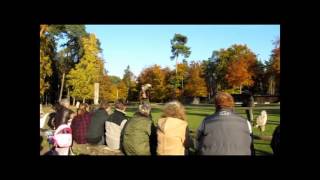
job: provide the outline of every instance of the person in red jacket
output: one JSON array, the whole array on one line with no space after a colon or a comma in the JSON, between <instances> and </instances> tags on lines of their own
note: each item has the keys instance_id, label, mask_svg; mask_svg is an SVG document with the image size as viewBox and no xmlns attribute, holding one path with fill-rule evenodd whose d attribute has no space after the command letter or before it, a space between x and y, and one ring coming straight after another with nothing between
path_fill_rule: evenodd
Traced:
<instances>
[{"instance_id":1,"label":"person in red jacket","mask_svg":"<svg viewBox=\"0 0 320 180\"><path fill-rule=\"evenodd\" d=\"M72 133L73 140L78 144L86 144L87 142L86 138L87 130L91 120L91 117L88 111L87 110L88 104L85 103L80 105L78 110L77 114L72 121L71 125Z\"/></svg>"}]
</instances>

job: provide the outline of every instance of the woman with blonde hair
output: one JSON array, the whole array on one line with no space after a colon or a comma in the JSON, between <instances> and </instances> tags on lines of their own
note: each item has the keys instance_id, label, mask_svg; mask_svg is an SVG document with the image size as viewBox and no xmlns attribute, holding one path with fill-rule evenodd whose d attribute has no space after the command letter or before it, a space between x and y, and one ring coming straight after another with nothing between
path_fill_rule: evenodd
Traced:
<instances>
[{"instance_id":1,"label":"woman with blonde hair","mask_svg":"<svg viewBox=\"0 0 320 180\"><path fill-rule=\"evenodd\" d=\"M188 125L185 113L185 109L181 103L177 101L173 101L166 104L164 108L163 113L161 117L158 121L157 132L157 141L158 139L157 154L160 155L185 155L188 149L189 143L188 144L189 138Z\"/></svg>"}]
</instances>

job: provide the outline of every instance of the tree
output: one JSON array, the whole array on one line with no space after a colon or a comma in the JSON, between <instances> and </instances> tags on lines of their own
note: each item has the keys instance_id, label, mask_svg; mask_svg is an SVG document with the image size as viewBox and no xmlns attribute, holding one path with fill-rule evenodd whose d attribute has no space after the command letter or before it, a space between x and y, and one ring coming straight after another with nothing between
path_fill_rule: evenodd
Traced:
<instances>
[{"instance_id":1,"label":"tree","mask_svg":"<svg viewBox=\"0 0 320 180\"><path fill-rule=\"evenodd\" d=\"M138 98L138 92L136 83L134 75L130 70L130 66L128 65L124 72L123 79L121 80L123 80L125 84L128 89L127 99L128 98L130 100L137 100Z\"/></svg>"},{"instance_id":2,"label":"tree","mask_svg":"<svg viewBox=\"0 0 320 180\"><path fill-rule=\"evenodd\" d=\"M203 76L203 70L200 63L198 62L193 62L195 61L191 62L189 69L189 76L188 81L185 87L186 96L187 95L195 98L200 97L207 97L207 93L208 94L206 85L205 80Z\"/></svg>"},{"instance_id":3,"label":"tree","mask_svg":"<svg viewBox=\"0 0 320 180\"><path fill-rule=\"evenodd\" d=\"M114 101L117 99L117 86L113 84L111 80L108 75L105 74L102 79L100 83L99 93L100 93L99 95L101 98L102 99L115 102Z\"/></svg>"},{"instance_id":4,"label":"tree","mask_svg":"<svg viewBox=\"0 0 320 180\"><path fill-rule=\"evenodd\" d=\"M233 87L237 86L240 87L240 95L241 93L242 85L245 85L249 86L253 85L253 81L252 79L253 73L249 71L249 65L244 58L241 58L241 59L233 61L229 64L228 71L226 75L226 79L227 79L229 85Z\"/></svg>"},{"instance_id":5,"label":"tree","mask_svg":"<svg viewBox=\"0 0 320 180\"><path fill-rule=\"evenodd\" d=\"M82 42L84 49L84 54L80 61L70 72L67 76L68 82L72 87L71 96L82 98L84 102L86 99L92 99L94 91L93 88L95 82L101 82L101 78L103 77L104 65L103 61L98 55L99 50L97 44L96 38L94 34L91 34L87 37L83 37Z\"/></svg>"},{"instance_id":6,"label":"tree","mask_svg":"<svg viewBox=\"0 0 320 180\"><path fill-rule=\"evenodd\" d=\"M260 60L259 59L254 67L254 72L255 76L253 78L254 83L252 89L251 87L251 91L257 93L261 94L265 94L266 86L265 80L266 68L265 64Z\"/></svg>"},{"instance_id":7,"label":"tree","mask_svg":"<svg viewBox=\"0 0 320 180\"><path fill-rule=\"evenodd\" d=\"M266 79L268 86L268 94L273 95L280 92L279 90L280 88L280 39L277 39L274 43L275 47L272 51L271 57L270 57L269 61L266 62Z\"/></svg>"},{"instance_id":8,"label":"tree","mask_svg":"<svg viewBox=\"0 0 320 180\"><path fill-rule=\"evenodd\" d=\"M48 29L48 25L40 25L40 96L43 96L46 90L48 90L50 86L49 81L49 79L53 73L52 70L51 63L52 65L52 59L54 58L55 54L55 43L53 37L49 34L47 34Z\"/></svg>"},{"instance_id":9,"label":"tree","mask_svg":"<svg viewBox=\"0 0 320 180\"><path fill-rule=\"evenodd\" d=\"M206 83L208 92L209 100L209 101L213 100L210 98L213 97L216 91L216 75L214 67L214 64L212 60L210 59L206 60L203 60L202 63L203 70Z\"/></svg>"},{"instance_id":10,"label":"tree","mask_svg":"<svg viewBox=\"0 0 320 180\"><path fill-rule=\"evenodd\" d=\"M186 79L188 69L188 65L187 61L184 60L183 63L178 63L177 65L177 87L179 87L179 83L178 82L182 81L180 82L182 82L181 85L181 89L183 89L184 83L183 85L184 81L185 77Z\"/></svg>"},{"instance_id":11,"label":"tree","mask_svg":"<svg viewBox=\"0 0 320 180\"><path fill-rule=\"evenodd\" d=\"M122 80L122 82L121 80L117 87L118 93L118 99L127 99L128 95L128 87L126 85L125 81Z\"/></svg>"},{"instance_id":12,"label":"tree","mask_svg":"<svg viewBox=\"0 0 320 180\"><path fill-rule=\"evenodd\" d=\"M213 65L212 69L215 73L216 80L217 84L217 89L219 90L223 90L227 89L231 86L234 86L234 84L240 84L235 82L233 77L235 74L234 72L233 75L230 75L231 72L228 67L232 64L238 64L236 63L243 64L247 64L249 65L245 67L248 68L248 73L250 73L250 77L255 76L254 72L254 68L257 60L256 59L256 55L245 45L237 44L235 44L226 49L221 49L218 51L213 51L213 53L211 59L213 61ZM241 59L243 59L243 62L233 62ZM248 82L243 83L247 85L248 85L249 79ZM229 77L229 81L228 82L227 77ZM228 72L230 74L227 76ZM236 69L236 67L233 68Z\"/></svg>"},{"instance_id":13,"label":"tree","mask_svg":"<svg viewBox=\"0 0 320 180\"><path fill-rule=\"evenodd\" d=\"M143 85L148 83L152 85L152 87L150 91L151 96L151 100L156 101L164 101L164 100L166 97L166 84L167 84L165 80L166 76L165 71L158 65L153 65L153 66L146 68L141 72L138 78L139 86L140 88L142 84Z\"/></svg>"},{"instance_id":14,"label":"tree","mask_svg":"<svg viewBox=\"0 0 320 180\"><path fill-rule=\"evenodd\" d=\"M111 82L113 83L111 84L116 84L116 85L120 83L121 79L120 77L116 76L114 76L110 75L109 77Z\"/></svg>"},{"instance_id":15,"label":"tree","mask_svg":"<svg viewBox=\"0 0 320 180\"><path fill-rule=\"evenodd\" d=\"M172 52L171 60L176 59L176 77L178 80L178 59L179 55L183 55L185 57L183 58L188 58L190 55L191 54L190 47L189 47L185 45L187 42L188 38L185 36L181 34L175 34L172 40L171 41L171 54Z\"/></svg>"}]
</instances>

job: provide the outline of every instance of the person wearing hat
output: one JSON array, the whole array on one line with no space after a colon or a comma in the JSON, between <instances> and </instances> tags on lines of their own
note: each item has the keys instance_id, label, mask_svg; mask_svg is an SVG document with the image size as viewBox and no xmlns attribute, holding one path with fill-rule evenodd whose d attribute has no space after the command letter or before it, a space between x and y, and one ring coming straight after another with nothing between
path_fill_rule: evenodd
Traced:
<instances>
[{"instance_id":1,"label":"person wearing hat","mask_svg":"<svg viewBox=\"0 0 320 180\"><path fill-rule=\"evenodd\" d=\"M139 106L138 111L136 112L132 118L127 123L124 128L121 139L121 143L122 147L121 148L125 155L154 155L156 147L155 149L156 142L155 131L156 131L151 119L150 118L151 106L148 104L144 103L140 105Z\"/></svg>"},{"instance_id":2,"label":"person wearing hat","mask_svg":"<svg viewBox=\"0 0 320 180\"><path fill-rule=\"evenodd\" d=\"M234 102L233 97L229 94L225 92L218 92L214 99L215 103L216 111L215 113L205 118L201 124L198 130L196 139L197 143L196 146L197 152L201 155L252 155L254 151L253 152L252 135L252 129L249 121L243 118L239 115L234 112Z\"/></svg>"}]
</instances>

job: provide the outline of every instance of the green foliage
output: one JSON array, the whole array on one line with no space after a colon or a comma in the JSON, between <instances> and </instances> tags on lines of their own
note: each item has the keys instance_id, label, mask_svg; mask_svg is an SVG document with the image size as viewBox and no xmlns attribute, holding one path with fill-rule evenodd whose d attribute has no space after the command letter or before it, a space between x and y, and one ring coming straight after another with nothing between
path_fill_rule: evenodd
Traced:
<instances>
[{"instance_id":1,"label":"green foliage","mask_svg":"<svg viewBox=\"0 0 320 180\"><path fill-rule=\"evenodd\" d=\"M67 76L68 82L72 87L71 93L70 91L71 96L76 97L88 99L92 99L94 91L94 82L101 82L104 67L103 61L98 55L98 50L97 43L95 35L92 34L88 37L82 37L82 41L84 48L84 54L79 63L70 72Z\"/></svg>"}]
</instances>

